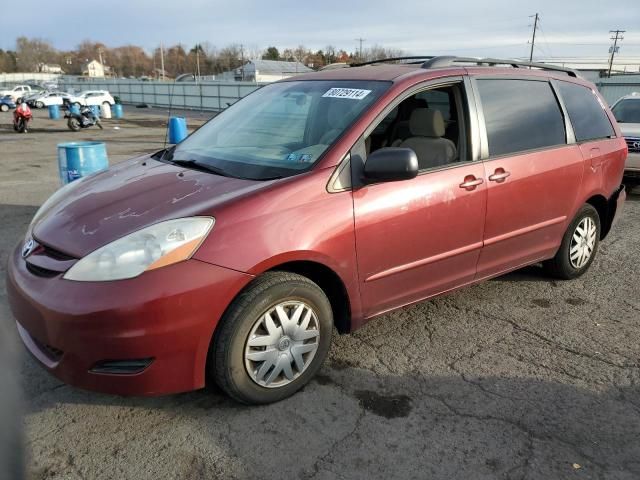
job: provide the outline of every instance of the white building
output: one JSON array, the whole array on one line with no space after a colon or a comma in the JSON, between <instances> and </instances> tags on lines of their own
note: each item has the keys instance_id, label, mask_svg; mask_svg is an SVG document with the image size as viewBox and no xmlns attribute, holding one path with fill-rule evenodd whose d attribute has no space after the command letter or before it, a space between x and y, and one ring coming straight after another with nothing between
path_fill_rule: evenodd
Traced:
<instances>
[{"instance_id":1,"label":"white building","mask_svg":"<svg viewBox=\"0 0 640 480\"><path fill-rule=\"evenodd\" d=\"M92 60L83 66L82 75L90 77L96 77L100 78L105 77L105 66L97 60Z\"/></svg>"},{"instance_id":2,"label":"white building","mask_svg":"<svg viewBox=\"0 0 640 480\"><path fill-rule=\"evenodd\" d=\"M53 74L64 74L64 72L59 64L48 64L40 63L38 66L38 70L40 73Z\"/></svg>"},{"instance_id":3,"label":"white building","mask_svg":"<svg viewBox=\"0 0 640 480\"><path fill-rule=\"evenodd\" d=\"M260 83L272 82L300 74L305 73L312 72L312 69L299 62L292 62L268 60L250 60L242 66L231 72L225 72L216 78L221 80L232 79L238 81L254 81Z\"/></svg>"}]
</instances>

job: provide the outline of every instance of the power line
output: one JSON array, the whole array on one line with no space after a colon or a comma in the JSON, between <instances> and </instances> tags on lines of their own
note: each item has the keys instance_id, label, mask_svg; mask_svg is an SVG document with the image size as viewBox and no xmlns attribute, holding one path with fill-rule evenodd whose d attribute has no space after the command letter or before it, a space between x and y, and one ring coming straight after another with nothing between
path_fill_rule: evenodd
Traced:
<instances>
[{"instance_id":1,"label":"power line","mask_svg":"<svg viewBox=\"0 0 640 480\"><path fill-rule=\"evenodd\" d=\"M536 32L538 24L539 15L540 14L536 13L533 27L533 31L531 45L529 61L532 62L535 42Z\"/></svg>"},{"instance_id":2,"label":"power line","mask_svg":"<svg viewBox=\"0 0 640 480\"><path fill-rule=\"evenodd\" d=\"M612 30L608 33L615 33L615 37L610 37L610 39L615 41L611 50L611 54L610 58L608 74L608 78L610 78L613 64L614 57L617 50L617 44L618 40L622 41L624 37L621 35L626 32L623 30Z\"/></svg>"}]
</instances>

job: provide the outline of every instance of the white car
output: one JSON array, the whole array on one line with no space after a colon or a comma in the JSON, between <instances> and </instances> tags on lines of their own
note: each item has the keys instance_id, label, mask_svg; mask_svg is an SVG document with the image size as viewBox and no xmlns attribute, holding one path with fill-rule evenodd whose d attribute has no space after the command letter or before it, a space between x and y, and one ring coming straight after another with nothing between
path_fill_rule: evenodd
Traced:
<instances>
[{"instance_id":1,"label":"white car","mask_svg":"<svg viewBox=\"0 0 640 480\"><path fill-rule=\"evenodd\" d=\"M8 95L12 97L14 101L32 93L32 88L28 85L18 85L11 89L5 90L0 91L0 98Z\"/></svg>"},{"instance_id":2,"label":"white car","mask_svg":"<svg viewBox=\"0 0 640 480\"><path fill-rule=\"evenodd\" d=\"M28 99L27 102L30 106L37 108L42 108L47 107L53 105L57 105L62 106L65 102L65 100L70 103L74 103L74 97L67 93L63 92L46 92L37 97Z\"/></svg>"},{"instance_id":3,"label":"white car","mask_svg":"<svg viewBox=\"0 0 640 480\"><path fill-rule=\"evenodd\" d=\"M73 103L78 103L82 105L96 105L103 106L108 103L111 107L115 104L115 100L108 91L102 90L92 90L90 91L83 91L78 94L72 102Z\"/></svg>"},{"instance_id":4,"label":"white car","mask_svg":"<svg viewBox=\"0 0 640 480\"><path fill-rule=\"evenodd\" d=\"M619 99L612 107L612 111L619 125L628 147L628 156L626 162L624 175L640 184L640 92L635 92Z\"/></svg>"}]
</instances>

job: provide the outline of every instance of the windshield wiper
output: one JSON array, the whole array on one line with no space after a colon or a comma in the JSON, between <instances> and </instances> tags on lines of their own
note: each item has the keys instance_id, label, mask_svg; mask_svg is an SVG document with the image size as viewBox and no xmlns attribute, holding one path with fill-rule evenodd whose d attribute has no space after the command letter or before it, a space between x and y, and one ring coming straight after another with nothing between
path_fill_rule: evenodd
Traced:
<instances>
[{"instance_id":1,"label":"windshield wiper","mask_svg":"<svg viewBox=\"0 0 640 480\"><path fill-rule=\"evenodd\" d=\"M197 162L196 160L192 159L173 159L169 161L176 165L194 169L211 173L221 176L242 179L246 179L246 178L239 176L232 175L226 171L218 167Z\"/></svg>"}]
</instances>

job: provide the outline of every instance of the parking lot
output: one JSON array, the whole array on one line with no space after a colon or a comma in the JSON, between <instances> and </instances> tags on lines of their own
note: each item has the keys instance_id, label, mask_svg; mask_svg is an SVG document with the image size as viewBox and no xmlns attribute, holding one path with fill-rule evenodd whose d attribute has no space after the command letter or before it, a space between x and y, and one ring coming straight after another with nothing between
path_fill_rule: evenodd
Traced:
<instances>
[{"instance_id":1,"label":"parking lot","mask_svg":"<svg viewBox=\"0 0 640 480\"><path fill-rule=\"evenodd\" d=\"M376 319L351 335L335 336L329 359L315 380L292 398L269 406L247 407L234 403L211 386L202 391L159 398L125 398L82 391L63 384L47 374L22 348L7 302L4 279L8 254L21 238L39 205L58 187L56 143L75 140L105 140L111 164L163 146L167 111L130 108L122 120L104 120L105 130L92 128L73 134L62 121L47 120L45 111L37 111L29 134L13 133L10 113L0 114L0 350L16 353L13 364L21 379L28 472L33 479L76 479L349 478L510 479L527 478L634 479L640 477L640 193L630 193L621 219L603 244L589 272L577 280L569 282L549 280L537 265ZM186 113L190 130L201 124L210 113Z\"/></svg>"}]
</instances>

